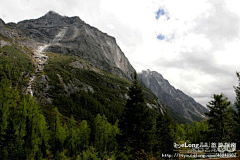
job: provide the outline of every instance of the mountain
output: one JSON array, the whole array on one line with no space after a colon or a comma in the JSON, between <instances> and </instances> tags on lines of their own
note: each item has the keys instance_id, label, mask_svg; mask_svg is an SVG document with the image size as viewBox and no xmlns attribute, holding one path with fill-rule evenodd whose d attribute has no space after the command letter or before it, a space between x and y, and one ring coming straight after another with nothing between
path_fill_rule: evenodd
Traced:
<instances>
[{"instance_id":1,"label":"mountain","mask_svg":"<svg viewBox=\"0 0 240 160\"><path fill-rule=\"evenodd\" d=\"M104 114L112 124L120 117L128 98L127 94L132 83L132 77L135 70L117 44L114 38L85 23L78 17L70 17L62 16L57 13L51 11L38 19L26 20L16 23L6 23L0 19L0 79L8 78L12 81L13 87L25 94L29 94L36 98L43 110L45 116L52 119L53 109L55 106L67 120L72 114L78 120L86 119L92 122L97 113ZM146 105L158 112L165 113L165 107L157 97L150 90L143 86L143 91L146 98Z\"/></svg>"},{"instance_id":2,"label":"mountain","mask_svg":"<svg viewBox=\"0 0 240 160\"><path fill-rule=\"evenodd\" d=\"M176 89L165 79L163 77L160 73L153 71L147 70L137 74L144 83L152 92L156 94L156 95L163 103L165 105L172 109L174 112L181 116L185 117L187 120L194 121L194 120L199 121L207 117L205 115L204 113L209 111L207 109L200 104L196 102L193 98L190 97L180 90Z\"/></svg>"},{"instance_id":3,"label":"mountain","mask_svg":"<svg viewBox=\"0 0 240 160\"><path fill-rule=\"evenodd\" d=\"M120 76L131 79L132 74L136 71L134 69L117 44L115 38L112 37L87 24L78 17L70 17L62 16L55 12L51 11L42 17L35 19L31 20L27 20L17 23L16 25L12 24L8 25L13 29L17 29L19 36L26 37L31 39L41 44L51 44L46 48L45 52L50 52L66 54L70 54L78 56L90 62L94 65L101 69Z\"/></svg>"}]
</instances>

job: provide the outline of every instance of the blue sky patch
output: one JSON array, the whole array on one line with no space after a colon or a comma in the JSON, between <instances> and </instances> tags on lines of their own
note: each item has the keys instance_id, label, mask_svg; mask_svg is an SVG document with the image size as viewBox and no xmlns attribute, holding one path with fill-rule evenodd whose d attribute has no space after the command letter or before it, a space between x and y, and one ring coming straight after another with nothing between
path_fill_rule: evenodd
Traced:
<instances>
[{"instance_id":1,"label":"blue sky patch","mask_svg":"<svg viewBox=\"0 0 240 160\"><path fill-rule=\"evenodd\" d=\"M165 36L161 34L160 34L156 37L160 40L164 40L165 38Z\"/></svg>"},{"instance_id":2,"label":"blue sky patch","mask_svg":"<svg viewBox=\"0 0 240 160\"><path fill-rule=\"evenodd\" d=\"M159 9L156 13L156 19L157 19L161 18L159 17L166 14L165 10L163 9Z\"/></svg>"}]
</instances>

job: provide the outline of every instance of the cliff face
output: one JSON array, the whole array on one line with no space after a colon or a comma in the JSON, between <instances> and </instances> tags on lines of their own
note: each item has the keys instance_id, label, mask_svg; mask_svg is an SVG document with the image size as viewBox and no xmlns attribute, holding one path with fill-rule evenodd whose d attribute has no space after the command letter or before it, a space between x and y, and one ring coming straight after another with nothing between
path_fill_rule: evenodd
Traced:
<instances>
[{"instance_id":1,"label":"cliff face","mask_svg":"<svg viewBox=\"0 0 240 160\"><path fill-rule=\"evenodd\" d=\"M187 95L181 91L177 89L176 89L165 79L163 77L160 73L153 71L148 70L146 71L142 71L142 72L138 74L140 78L144 83L152 92L156 94L156 95L163 103L163 104L168 106L173 110L180 115L184 116L186 118L191 121L196 120L198 121L204 118L206 118L205 117L204 113L209 111L207 109L198 103L192 98Z\"/></svg>"},{"instance_id":2,"label":"cliff face","mask_svg":"<svg viewBox=\"0 0 240 160\"><path fill-rule=\"evenodd\" d=\"M62 16L57 13L50 11L42 17L35 19L31 20L27 20L20 22L15 25L8 25L13 29L17 30L19 35L25 37L32 39L37 42L42 44L51 44L45 51L58 53L75 55L85 59L90 62L97 67L105 71L130 79L135 70L134 69L117 44L115 38L112 37L87 24L78 17L70 17Z\"/></svg>"}]
</instances>

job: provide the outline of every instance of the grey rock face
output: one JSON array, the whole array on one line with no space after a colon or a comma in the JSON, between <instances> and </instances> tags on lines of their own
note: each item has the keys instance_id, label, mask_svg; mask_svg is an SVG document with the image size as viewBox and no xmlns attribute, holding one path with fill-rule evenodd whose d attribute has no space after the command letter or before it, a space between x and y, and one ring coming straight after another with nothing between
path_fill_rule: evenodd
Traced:
<instances>
[{"instance_id":1,"label":"grey rock face","mask_svg":"<svg viewBox=\"0 0 240 160\"><path fill-rule=\"evenodd\" d=\"M51 43L47 50L51 52L76 55L85 59L91 62L92 64L101 69L120 76L127 78L132 79L132 76L135 71L134 69L117 44L115 38L112 37L87 24L78 17L70 17L62 16L57 13L51 11L38 19L31 20L27 20L17 23L15 28L19 33L19 35L33 39L37 42L47 44Z\"/></svg>"},{"instance_id":2,"label":"grey rock face","mask_svg":"<svg viewBox=\"0 0 240 160\"><path fill-rule=\"evenodd\" d=\"M14 30L16 29L11 29L8 25L7 27L5 23L1 18L0 21L0 35L1 35L5 37L7 37L14 40L17 38L19 38L19 37L16 31ZM12 22L10 26L13 24Z\"/></svg>"},{"instance_id":3,"label":"grey rock face","mask_svg":"<svg viewBox=\"0 0 240 160\"><path fill-rule=\"evenodd\" d=\"M37 76L35 81L33 85L34 85L34 96L38 97L38 102L39 100L40 104L51 104L52 102L52 100L49 95L48 92L51 87L49 84L49 80L48 76L44 75L40 75L42 76Z\"/></svg>"},{"instance_id":4,"label":"grey rock face","mask_svg":"<svg viewBox=\"0 0 240 160\"><path fill-rule=\"evenodd\" d=\"M195 120L199 120L205 118L205 117L204 113L209 111L207 109L198 103L192 98L185 94L181 91L177 89L176 89L165 79L163 77L160 73L154 71L146 70L148 71L143 71L137 75L139 76L139 77L150 90L154 93L155 93L158 98L163 102L163 104L168 106L174 110L175 112L184 117L192 121Z\"/></svg>"},{"instance_id":5,"label":"grey rock face","mask_svg":"<svg viewBox=\"0 0 240 160\"><path fill-rule=\"evenodd\" d=\"M5 22L0 18L0 27L5 26Z\"/></svg>"},{"instance_id":6,"label":"grey rock face","mask_svg":"<svg viewBox=\"0 0 240 160\"><path fill-rule=\"evenodd\" d=\"M0 47L2 47L6 45L11 45L11 43L3 40L0 40Z\"/></svg>"}]
</instances>

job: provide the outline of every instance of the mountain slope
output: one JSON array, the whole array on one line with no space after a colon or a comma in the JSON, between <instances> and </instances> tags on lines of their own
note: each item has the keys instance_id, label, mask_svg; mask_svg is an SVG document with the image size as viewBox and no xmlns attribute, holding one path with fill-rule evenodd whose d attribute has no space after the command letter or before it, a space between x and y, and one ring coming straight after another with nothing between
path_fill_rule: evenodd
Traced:
<instances>
[{"instance_id":1,"label":"mountain slope","mask_svg":"<svg viewBox=\"0 0 240 160\"><path fill-rule=\"evenodd\" d=\"M58 107L59 111L66 117L73 115L78 120L84 119L91 120L95 117L97 113L104 114L112 123L119 119L128 97L127 93L131 84L131 74L135 71L116 43L115 39L86 24L77 17L63 17L53 12L49 12L44 16L38 19L23 21L16 24L12 23L5 24L1 19L0 24L0 41L1 39L0 55L1 59L0 64L0 79L6 78L11 79L18 89L25 94L30 94L36 97L43 110L45 115L50 118L54 107ZM149 90L145 88L143 91L146 98L147 105L157 111L163 113L165 112L165 108L156 96ZM17 71L13 74L9 69L12 65L7 63L14 59L14 66ZM25 57L24 61L17 63L16 57ZM28 69L24 69L23 62L29 65ZM93 46L98 44L98 48ZM16 55L12 55L13 50Z\"/></svg>"},{"instance_id":2,"label":"mountain slope","mask_svg":"<svg viewBox=\"0 0 240 160\"><path fill-rule=\"evenodd\" d=\"M43 45L46 44L51 44L46 49L47 52L53 52L57 53L70 54L78 56L90 62L97 67L108 72L127 78L132 79L132 75L135 71L134 69L117 44L115 38L112 37L87 24L78 17L70 17L62 16L57 13L50 11L42 17L36 19L23 21L16 24L9 24L8 26L16 30L20 36L27 37Z\"/></svg>"},{"instance_id":3,"label":"mountain slope","mask_svg":"<svg viewBox=\"0 0 240 160\"><path fill-rule=\"evenodd\" d=\"M142 72L138 74L140 78L144 83L151 91L157 95L157 96L163 103L164 104L169 107L178 114L186 118L191 121L195 120L198 121L205 118L205 112L209 111L204 107L195 101L195 100L179 90L174 88L166 79L164 79L162 75L157 72L148 70L146 71L142 71Z\"/></svg>"}]
</instances>

